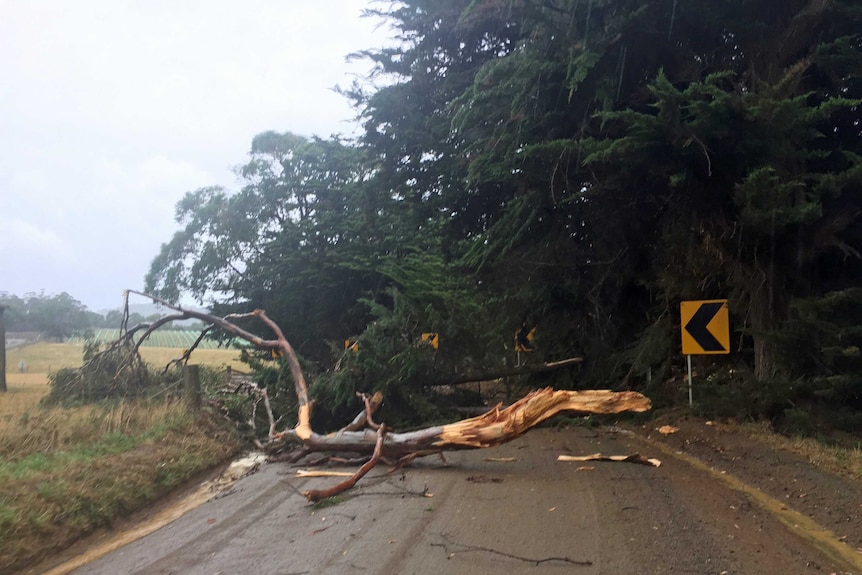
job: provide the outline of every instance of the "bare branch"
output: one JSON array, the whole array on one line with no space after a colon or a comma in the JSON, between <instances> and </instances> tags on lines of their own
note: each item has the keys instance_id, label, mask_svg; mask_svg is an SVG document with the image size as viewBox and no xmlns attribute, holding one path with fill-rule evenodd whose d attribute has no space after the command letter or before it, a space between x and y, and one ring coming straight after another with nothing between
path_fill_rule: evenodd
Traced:
<instances>
[{"instance_id":1,"label":"bare branch","mask_svg":"<svg viewBox=\"0 0 862 575\"><path fill-rule=\"evenodd\" d=\"M375 448L372 457L350 478L326 490L308 490L303 494L309 501L314 502L342 493L350 489L366 474L377 464L381 457L383 444L384 444L386 433L386 427L384 423L377 428Z\"/></svg>"},{"instance_id":2,"label":"bare branch","mask_svg":"<svg viewBox=\"0 0 862 575\"><path fill-rule=\"evenodd\" d=\"M367 424L370 428L376 430L380 428L379 424L375 423L372 418L373 412L375 408L372 404L372 398L363 393L357 392L356 396L363 400L365 408L365 419Z\"/></svg>"},{"instance_id":3,"label":"bare branch","mask_svg":"<svg viewBox=\"0 0 862 575\"><path fill-rule=\"evenodd\" d=\"M341 429L342 432L349 431L358 431L365 427L369 413L373 414L382 402L383 398L382 394L378 391L371 396L370 400L365 403L365 407L354 419L351 423Z\"/></svg>"}]
</instances>

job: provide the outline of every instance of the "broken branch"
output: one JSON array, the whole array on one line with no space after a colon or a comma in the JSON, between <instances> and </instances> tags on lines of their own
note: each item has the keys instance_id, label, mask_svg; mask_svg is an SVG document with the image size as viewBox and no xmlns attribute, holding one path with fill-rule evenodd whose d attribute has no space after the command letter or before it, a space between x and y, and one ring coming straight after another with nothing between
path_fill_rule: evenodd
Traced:
<instances>
[{"instance_id":1,"label":"broken branch","mask_svg":"<svg viewBox=\"0 0 862 575\"><path fill-rule=\"evenodd\" d=\"M354 475L345 481L325 490L308 490L303 494L310 502L317 502L323 499L337 495L350 489L377 464L381 457L382 449L386 433L386 426L383 424L377 428L377 439L373 455Z\"/></svg>"}]
</instances>

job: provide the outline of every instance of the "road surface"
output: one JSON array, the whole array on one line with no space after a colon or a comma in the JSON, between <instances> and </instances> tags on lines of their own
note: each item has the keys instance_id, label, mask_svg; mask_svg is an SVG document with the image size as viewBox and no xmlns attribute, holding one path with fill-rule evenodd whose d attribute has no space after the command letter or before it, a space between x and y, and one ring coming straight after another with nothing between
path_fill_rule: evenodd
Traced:
<instances>
[{"instance_id":1,"label":"road surface","mask_svg":"<svg viewBox=\"0 0 862 575\"><path fill-rule=\"evenodd\" d=\"M196 508L153 533L73 571L74 575L159 574L207 575L226 574L415 574L419 575L524 573L537 574L811 574L849 573L854 568L817 550L763 509L743 490L731 488L711 473L661 451L633 435L602 429L578 427L566 429L537 429L500 448L446 454L447 465L432 456L390 476L382 465L343 501L328 507L311 507L300 494L304 489L331 485L337 478L296 478L296 467L279 463L264 465L259 471L240 480L225 494ZM557 461L558 454L595 454L639 454L663 460L660 468L613 462L566 463Z\"/></svg>"}]
</instances>

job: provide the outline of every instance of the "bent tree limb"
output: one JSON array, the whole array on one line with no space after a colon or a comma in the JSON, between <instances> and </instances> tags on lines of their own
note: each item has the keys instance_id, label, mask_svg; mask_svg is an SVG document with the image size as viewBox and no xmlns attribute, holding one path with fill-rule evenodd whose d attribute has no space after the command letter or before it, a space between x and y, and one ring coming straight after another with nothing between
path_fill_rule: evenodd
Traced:
<instances>
[{"instance_id":1,"label":"bent tree limb","mask_svg":"<svg viewBox=\"0 0 862 575\"><path fill-rule=\"evenodd\" d=\"M311 502L338 494L351 488L384 457L406 463L415 458L447 451L494 447L518 438L535 426L561 412L588 414L614 414L628 411L642 412L651 408L650 400L638 392L615 392L608 390L565 391L546 388L533 391L506 408L498 405L481 415L447 424L403 433L390 432L385 424L375 425L371 416L380 400L379 396L364 398L365 410L350 424L335 433L321 435L311 428L311 403L308 396L308 389L297 356L278 325L260 309L244 314L233 314L222 318L203 312L187 310L148 294L128 290L176 311L183 318L195 318L215 326L264 350L279 349L289 366L298 403L298 422L293 429L277 433L271 425L270 438L271 442L297 440L302 444L303 455L314 452L348 452L370 455L370 459L349 479L327 490L310 490L304 494ZM276 338L264 339L239 327L230 320L255 317L270 329Z\"/></svg>"}]
</instances>

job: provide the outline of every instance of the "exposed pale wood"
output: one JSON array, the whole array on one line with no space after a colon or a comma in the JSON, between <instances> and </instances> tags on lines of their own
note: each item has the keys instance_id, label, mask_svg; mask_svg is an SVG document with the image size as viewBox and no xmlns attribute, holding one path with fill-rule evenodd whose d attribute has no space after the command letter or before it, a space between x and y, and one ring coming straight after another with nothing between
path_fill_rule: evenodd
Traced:
<instances>
[{"instance_id":1,"label":"exposed pale wood","mask_svg":"<svg viewBox=\"0 0 862 575\"><path fill-rule=\"evenodd\" d=\"M328 471L310 470L306 470L298 469L295 475L298 477L352 477L355 473L348 472Z\"/></svg>"},{"instance_id":2,"label":"exposed pale wood","mask_svg":"<svg viewBox=\"0 0 862 575\"><path fill-rule=\"evenodd\" d=\"M608 461L621 462L628 462L657 467L661 466L661 461L653 458L647 458L638 454L624 455L604 455L600 453L582 456L559 455L557 459L564 462Z\"/></svg>"},{"instance_id":3,"label":"exposed pale wood","mask_svg":"<svg viewBox=\"0 0 862 575\"><path fill-rule=\"evenodd\" d=\"M650 409L650 401L640 393L632 392L615 392L608 390L567 391L545 388L530 393L507 408L501 409L499 405L485 414L443 426L435 445L450 449L461 448L480 448L491 447L505 443L520 436L531 428L561 412L572 412L596 414L608 414L626 411L642 412Z\"/></svg>"},{"instance_id":4,"label":"exposed pale wood","mask_svg":"<svg viewBox=\"0 0 862 575\"><path fill-rule=\"evenodd\" d=\"M369 411L372 415L382 403L383 399L382 393L378 391L373 394L366 402L365 409L357 415L351 423L344 427L343 427L341 431L358 431L367 425Z\"/></svg>"}]
</instances>

